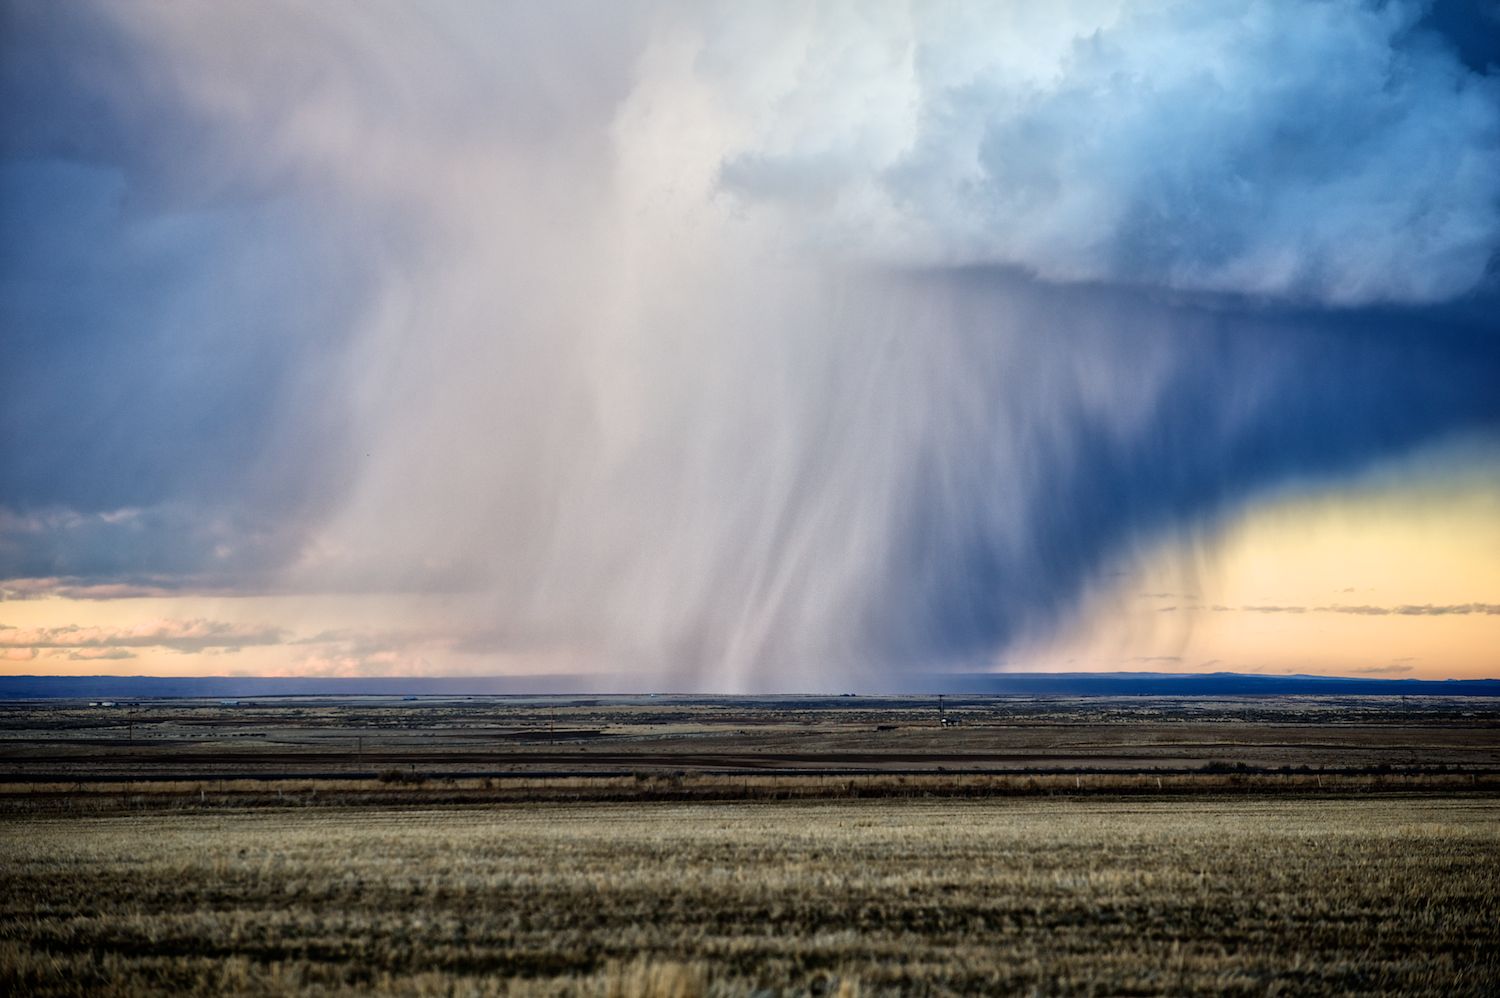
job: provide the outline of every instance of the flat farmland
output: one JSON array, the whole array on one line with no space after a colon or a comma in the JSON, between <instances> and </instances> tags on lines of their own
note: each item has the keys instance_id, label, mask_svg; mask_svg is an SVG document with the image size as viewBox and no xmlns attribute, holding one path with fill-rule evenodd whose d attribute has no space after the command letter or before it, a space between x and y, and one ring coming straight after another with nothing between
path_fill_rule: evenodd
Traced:
<instances>
[{"instance_id":1,"label":"flat farmland","mask_svg":"<svg viewBox=\"0 0 1500 998\"><path fill-rule=\"evenodd\" d=\"M1500 773L1500 702L1495 698L1285 698L1277 699L913 697L574 697L416 699L331 697L233 702L167 700L91 706L75 702L0 705L0 784L122 780L330 778L371 780L394 769L439 779L678 772L686 774L1156 774L1222 770L1356 772L1375 770L1479 775Z\"/></svg>"},{"instance_id":2,"label":"flat farmland","mask_svg":"<svg viewBox=\"0 0 1500 998\"><path fill-rule=\"evenodd\" d=\"M975 994L1360 993L1494 994L1500 981L1500 710L1492 698L609 697L271 698L243 701L37 702L0 705L0 992L22 994L321 994L690 996Z\"/></svg>"},{"instance_id":3,"label":"flat farmland","mask_svg":"<svg viewBox=\"0 0 1500 998\"><path fill-rule=\"evenodd\" d=\"M1491 796L1384 796L1285 799L1200 796L1189 799L858 800L729 804L543 804L456 808L315 808L10 818L0 828L0 990L37 994L250 993L581 994L1312 993L1492 993L1500 979L1500 802Z\"/></svg>"}]
</instances>

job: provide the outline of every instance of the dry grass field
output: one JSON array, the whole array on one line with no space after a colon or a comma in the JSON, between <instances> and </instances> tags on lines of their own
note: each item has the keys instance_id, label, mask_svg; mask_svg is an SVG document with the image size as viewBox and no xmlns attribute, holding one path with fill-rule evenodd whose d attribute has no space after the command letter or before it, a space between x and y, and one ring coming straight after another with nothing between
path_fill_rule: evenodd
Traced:
<instances>
[{"instance_id":1,"label":"dry grass field","mask_svg":"<svg viewBox=\"0 0 1500 998\"><path fill-rule=\"evenodd\" d=\"M347 993L647 996L824 994L1495 993L1500 985L1500 710L1498 698L757 698L567 696L522 698L269 698L253 701L35 702L0 705L0 994Z\"/></svg>"},{"instance_id":2,"label":"dry grass field","mask_svg":"<svg viewBox=\"0 0 1500 998\"><path fill-rule=\"evenodd\" d=\"M1500 797L1474 796L900 799L696 804L642 802L430 808L333 807L6 817L0 820L0 990L10 994L285 993L688 995L1030 993L1494 993L1500 986Z\"/></svg>"}]
</instances>

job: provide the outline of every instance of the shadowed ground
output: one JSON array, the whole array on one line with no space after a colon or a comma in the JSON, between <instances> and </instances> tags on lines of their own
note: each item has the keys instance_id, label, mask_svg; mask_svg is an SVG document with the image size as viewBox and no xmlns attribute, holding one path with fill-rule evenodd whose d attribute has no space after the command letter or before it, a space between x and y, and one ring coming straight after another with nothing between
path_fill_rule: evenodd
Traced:
<instances>
[{"instance_id":1,"label":"shadowed ground","mask_svg":"<svg viewBox=\"0 0 1500 998\"><path fill-rule=\"evenodd\" d=\"M433 698L273 698L235 702L167 700L103 707L77 702L16 704L0 709L0 783L316 778L370 781L393 769L455 779L683 772L724 774L1055 773L1151 774L1209 771L1398 771L1416 774L1461 773L1479 780L1500 774L1500 700L1490 697L1095 698L953 697L942 698L811 697L755 698L667 697Z\"/></svg>"}]
</instances>

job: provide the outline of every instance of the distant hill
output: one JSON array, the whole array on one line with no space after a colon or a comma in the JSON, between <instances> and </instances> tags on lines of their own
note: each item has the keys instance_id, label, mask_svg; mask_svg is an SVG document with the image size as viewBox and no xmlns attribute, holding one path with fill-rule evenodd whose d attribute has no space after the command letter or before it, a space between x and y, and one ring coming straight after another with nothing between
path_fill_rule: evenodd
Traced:
<instances>
[{"instance_id":1,"label":"distant hill","mask_svg":"<svg viewBox=\"0 0 1500 998\"><path fill-rule=\"evenodd\" d=\"M641 694L653 691L628 687L621 681L581 675L526 676L325 678L319 677L258 677L26 676L0 677L0 700L73 699L242 698L285 696L456 696L618 694ZM1231 673L1193 674L1142 673L962 673L933 675L884 688L853 691L868 694L954 693L1023 696L1171 696L1194 697L1319 695L1400 696L1500 696L1500 680L1429 680L1333 677L1305 675L1273 676Z\"/></svg>"},{"instance_id":2,"label":"distant hill","mask_svg":"<svg viewBox=\"0 0 1500 998\"><path fill-rule=\"evenodd\" d=\"M1287 695L1500 696L1500 680L1433 680L1287 675L1278 676L1221 672L1205 674L1140 673L1045 673L965 674L948 676L953 692L1020 695L1125 696L1283 696Z\"/></svg>"}]
</instances>

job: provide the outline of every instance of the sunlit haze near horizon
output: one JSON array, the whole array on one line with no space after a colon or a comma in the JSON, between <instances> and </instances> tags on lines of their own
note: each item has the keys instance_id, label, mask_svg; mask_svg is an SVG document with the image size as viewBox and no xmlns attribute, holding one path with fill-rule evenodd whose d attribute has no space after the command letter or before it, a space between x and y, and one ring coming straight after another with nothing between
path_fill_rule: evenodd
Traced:
<instances>
[{"instance_id":1,"label":"sunlit haze near horizon","mask_svg":"<svg viewBox=\"0 0 1500 998\"><path fill-rule=\"evenodd\" d=\"M0 34L0 675L587 676L613 688L735 692L918 689L924 676L1008 670L1293 673L1424 679L1500 678L1500 15L1486 2L663 3L3 3Z\"/></svg>"}]
</instances>

